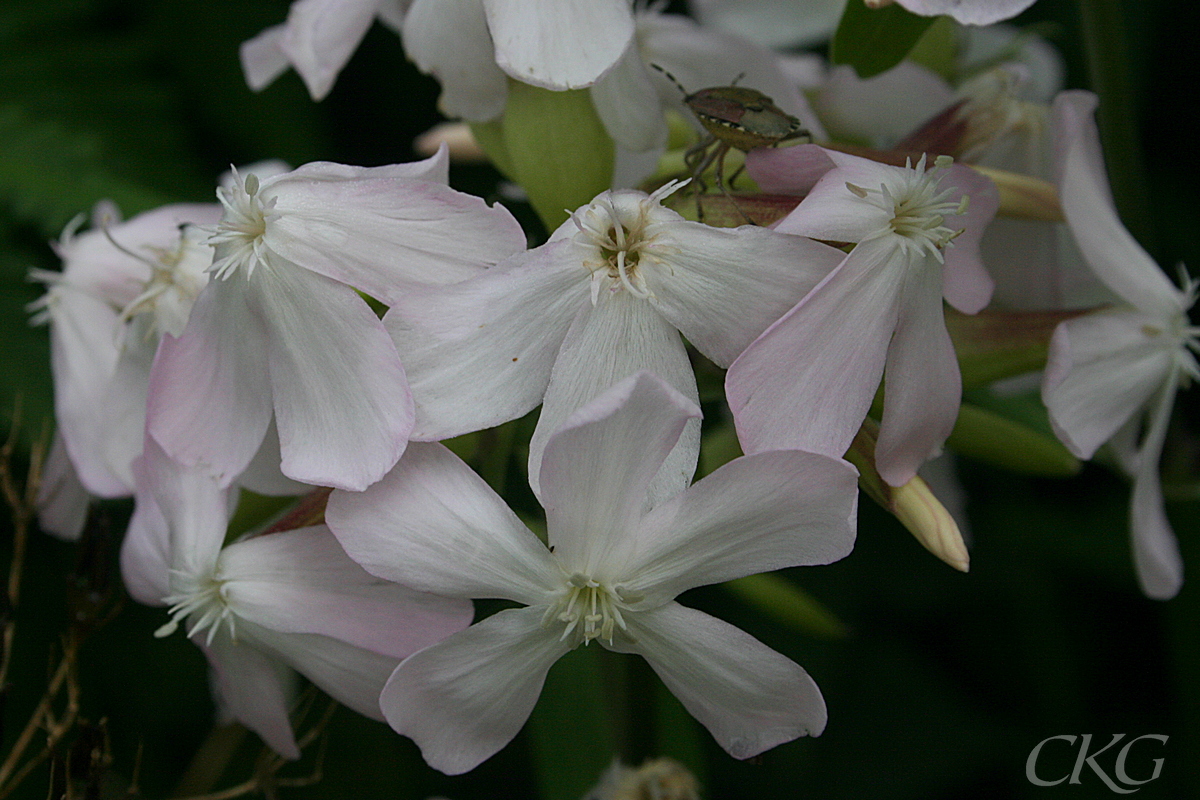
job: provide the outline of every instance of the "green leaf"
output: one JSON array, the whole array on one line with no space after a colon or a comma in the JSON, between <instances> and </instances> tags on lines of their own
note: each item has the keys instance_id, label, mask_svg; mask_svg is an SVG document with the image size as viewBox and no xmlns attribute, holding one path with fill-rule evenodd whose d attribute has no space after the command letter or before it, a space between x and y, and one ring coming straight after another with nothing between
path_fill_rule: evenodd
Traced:
<instances>
[{"instance_id":1,"label":"green leaf","mask_svg":"<svg viewBox=\"0 0 1200 800\"><path fill-rule=\"evenodd\" d=\"M508 102L501 124L511 177L521 185L548 230L553 231L568 218L571 211L590 202L596 195L611 187L615 148L596 113L587 90L556 92L510 80Z\"/></svg>"},{"instance_id":2,"label":"green leaf","mask_svg":"<svg viewBox=\"0 0 1200 800\"><path fill-rule=\"evenodd\" d=\"M765 573L745 577L727 582L723 586L748 604L789 627L823 639L836 639L845 637L847 632L843 623L817 600L781 575Z\"/></svg>"},{"instance_id":3,"label":"green leaf","mask_svg":"<svg viewBox=\"0 0 1200 800\"><path fill-rule=\"evenodd\" d=\"M1049 431L1044 412L1035 396L1026 396L999 398L981 393L970 393L971 398L994 406L996 410L985 408L978 404L964 401L960 409L958 419L946 445L956 452L1019 473L1047 477L1071 477L1079 472L1082 464Z\"/></svg>"},{"instance_id":4,"label":"green leaf","mask_svg":"<svg viewBox=\"0 0 1200 800\"><path fill-rule=\"evenodd\" d=\"M853 67L860 77L868 78L888 70L903 60L936 18L918 16L895 4L878 9L868 9L862 0L849 0L831 44L831 61L835 64L847 64Z\"/></svg>"}]
</instances>

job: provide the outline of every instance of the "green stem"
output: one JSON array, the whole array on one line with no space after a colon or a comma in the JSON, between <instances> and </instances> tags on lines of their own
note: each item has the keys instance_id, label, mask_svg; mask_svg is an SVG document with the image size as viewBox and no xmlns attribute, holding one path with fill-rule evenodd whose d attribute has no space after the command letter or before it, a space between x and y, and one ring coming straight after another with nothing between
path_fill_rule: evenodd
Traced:
<instances>
[{"instance_id":1,"label":"green stem","mask_svg":"<svg viewBox=\"0 0 1200 800\"><path fill-rule=\"evenodd\" d=\"M1138 117L1129 65L1129 44L1126 37L1128 27L1121 0L1077 0L1090 83L1100 99L1097 120L1113 194L1119 213L1132 234L1150 251L1154 252L1152 219L1149 209L1145 167L1137 129Z\"/></svg>"}]
</instances>

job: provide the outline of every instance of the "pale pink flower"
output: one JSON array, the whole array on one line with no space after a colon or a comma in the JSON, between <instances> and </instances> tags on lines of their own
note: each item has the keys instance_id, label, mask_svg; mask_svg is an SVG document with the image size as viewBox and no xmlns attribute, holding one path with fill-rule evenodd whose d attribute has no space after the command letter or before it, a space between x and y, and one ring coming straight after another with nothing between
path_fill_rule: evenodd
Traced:
<instances>
[{"instance_id":1,"label":"pale pink flower","mask_svg":"<svg viewBox=\"0 0 1200 800\"><path fill-rule=\"evenodd\" d=\"M853 543L857 488L855 470L844 462L798 451L778 451L737 459L677 495L656 504L649 495L651 484L697 406L655 376L644 372L623 381L575 413L547 443L541 479L550 546L543 545L485 483L441 444L413 445L394 471L362 494L333 493L326 520L351 557L376 575L449 596L506 598L528 606L498 613L401 663L379 698L389 725L418 742L428 763L449 774L468 771L500 749L518 732L536 701L549 667L570 649L593 642L615 651L641 654L686 707L735 758L748 758L785 741L822 732L827 714L818 688L801 667L728 624L672 600L689 588L788 566L825 564L847 555Z\"/></svg>"},{"instance_id":2,"label":"pale pink flower","mask_svg":"<svg viewBox=\"0 0 1200 800\"><path fill-rule=\"evenodd\" d=\"M1036 0L895 0L899 5L916 14L923 16L933 16L948 15L960 23L968 25L988 25L1014 17L1033 5ZM875 0L881 5L892 0Z\"/></svg>"},{"instance_id":3,"label":"pale pink flower","mask_svg":"<svg viewBox=\"0 0 1200 800\"><path fill-rule=\"evenodd\" d=\"M876 458L880 475L897 487L911 479L924 461L937 454L956 421L962 381L943 315L943 298L964 313L975 313L987 304L993 286L977 256L978 239L999 204L994 186L987 179L960 165L896 167L808 145L752 154L752 173L765 191L809 192L797 208L777 225L776 230L827 240L858 243L837 268L738 357L727 373L726 391L744 450L751 453L783 446L842 456L872 405L881 377L885 377L885 398Z\"/></svg>"},{"instance_id":4,"label":"pale pink flower","mask_svg":"<svg viewBox=\"0 0 1200 800\"><path fill-rule=\"evenodd\" d=\"M337 700L367 716L381 720L377 695L399 660L469 625L473 613L470 602L433 596L375 578L350 561L326 527L318 526L251 537L223 546L232 497L210 475L173 463L149 437L144 457L139 461L138 504L121 552L122 571L129 593L142 603L167 607L171 618L154 635L167 636L183 625L189 637L204 651L212 667L218 702L225 712L259 734L268 745L288 759L299 755L288 717L292 669L296 669Z\"/></svg>"}]
</instances>

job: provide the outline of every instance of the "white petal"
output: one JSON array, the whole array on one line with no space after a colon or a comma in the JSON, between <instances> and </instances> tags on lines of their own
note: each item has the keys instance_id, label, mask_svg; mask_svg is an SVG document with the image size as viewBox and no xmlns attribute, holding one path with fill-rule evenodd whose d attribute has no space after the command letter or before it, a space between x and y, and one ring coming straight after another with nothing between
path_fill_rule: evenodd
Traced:
<instances>
[{"instance_id":1,"label":"white petal","mask_svg":"<svg viewBox=\"0 0 1200 800\"><path fill-rule=\"evenodd\" d=\"M1177 376L1173 374L1162 390L1161 394L1150 416L1148 432L1137 455L1131 504L1131 530L1135 565L1139 582L1145 594L1152 598L1165 600L1174 597L1180 590L1183 580L1183 564L1177 541L1166 516L1159 474L1159 463L1177 387Z\"/></svg>"},{"instance_id":2,"label":"white petal","mask_svg":"<svg viewBox=\"0 0 1200 800\"><path fill-rule=\"evenodd\" d=\"M269 220L262 240L270 250L303 267L352 286L390 305L411 284L448 284L469 278L526 247L526 238L518 223L502 205L488 206L482 199L459 192L437 182L391 177L312 181L302 169L263 183L260 194L275 198L277 216Z\"/></svg>"},{"instance_id":3,"label":"white petal","mask_svg":"<svg viewBox=\"0 0 1200 800\"><path fill-rule=\"evenodd\" d=\"M632 591L663 602L690 588L791 566L826 564L848 555L854 543L858 487L856 470L844 461L801 451L772 451L736 459L703 479L672 500L652 510L628 538L632 545L625 573L634 577L624 584Z\"/></svg>"},{"instance_id":4,"label":"white petal","mask_svg":"<svg viewBox=\"0 0 1200 800\"><path fill-rule=\"evenodd\" d=\"M404 19L402 36L406 53L421 71L436 77L443 87L437 106L448 117L460 117L474 121L487 121L499 116L505 108L507 97L507 77L495 62L493 48L481 0L415 0Z\"/></svg>"},{"instance_id":5,"label":"white petal","mask_svg":"<svg viewBox=\"0 0 1200 800\"><path fill-rule=\"evenodd\" d=\"M448 450L437 444L412 443L397 466L385 478L362 493L333 492L326 508L326 522L351 558L373 574L425 591L460 597L504 597L527 603L537 602L555 587L559 572L546 549L484 481Z\"/></svg>"},{"instance_id":6,"label":"white petal","mask_svg":"<svg viewBox=\"0 0 1200 800\"><path fill-rule=\"evenodd\" d=\"M271 418L271 393L267 371L267 342L262 323L246 304L246 284L241 279L210 282L198 297L182 337L164 336L151 372L147 416L147 429L169 455L187 465L203 465L228 486L244 469L260 446Z\"/></svg>"},{"instance_id":7,"label":"white petal","mask_svg":"<svg viewBox=\"0 0 1200 800\"><path fill-rule=\"evenodd\" d=\"M866 79L860 78L852 66L842 65L834 67L813 97L813 104L831 134L839 140L860 142L883 148L893 146L956 100L953 88L939 75L928 68L906 60L891 69Z\"/></svg>"},{"instance_id":8,"label":"white petal","mask_svg":"<svg viewBox=\"0 0 1200 800\"><path fill-rule=\"evenodd\" d=\"M747 153L746 162L747 171L764 193L775 194L807 195L826 173L835 167L826 150L813 143L784 148L758 148Z\"/></svg>"},{"instance_id":9,"label":"white petal","mask_svg":"<svg viewBox=\"0 0 1200 800\"><path fill-rule=\"evenodd\" d=\"M279 659L298 671L333 698L364 716L382 721L383 715L379 707L379 693L399 662L397 658L354 646L338 639L320 635L299 633L282 633L239 621L238 636L248 646L254 646Z\"/></svg>"},{"instance_id":10,"label":"white petal","mask_svg":"<svg viewBox=\"0 0 1200 800\"><path fill-rule=\"evenodd\" d=\"M413 425L412 401L395 346L375 314L351 288L291 264L272 262L254 273L251 301L267 331L267 364L280 439L283 474L301 482L361 491L380 478L399 460Z\"/></svg>"},{"instance_id":11,"label":"white petal","mask_svg":"<svg viewBox=\"0 0 1200 800\"><path fill-rule=\"evenodd\" d=\"M398 298L384 319L406 369L417 412L413 438L421 440L442 439L494 426L526 414L542 401L556 355L572 319L587 302L587 274L569 241L547 244L474 279L448 287L431 287L413 290Z\"/></svg>"},{"instance_id":12,"label":"white petal","mask_svg":"<svg viewBox=\"0 0 1200 800\"><path fill-rule=\"evenodd\" d=\"M193 639L205 653L212 669L214 688L223 710L260 736L267 745L285 758L296 759L300 756L288 716L288 712L294 681L289 668L246 643L235 643L226 634L215 636L210 644L204 645L202 634Z\"/></svg>"},{"instance_id":13,"label":"white petal","mask_svg":"<svg viewBox=\"0 0 1200 800\"><path fill-rule=\"evenodd\" d=\"M593 575L611 565L610 555L638 524L647 504L647 492L688 422L700 418L699 407L651 372L641 372L616 384L571 415L547 443L542 464L542 490L550 542L566 571Z\"/></svg>"},{"instance_id":14,"label":"white petal","mask_svg":"<svg viewBox=\"0 0 1200 800\"><path fill-rule=\"evenodd\" d=\"M952 341L946 328L942 298L942 266L930 255L909 264L910 273L903 288L896 329L890 344L885 370L884 406L875 456L877 469L885 481L893 486L901 486L913 477L924 462L940 452L956 421L961 398L961 375Z\"/></svg>"},{"instance_id":15,"label":"white petal","mask_svg":"<svg viewBox=\"0 0 1200 800\"><path fill-rule=\"evenodd\" d=\"M255 493L270 496L296 496L308 493L312 489L311 485L300 483L284 476L280 469L282 458L278 431L273 417L262 443L252 460L237 480L237 485Z\"/></svg>"},{"instance_id":16,"label":"white petal","mask_svg":"<svg viewBox=\"0 0 1200 800\"><path fill-rule=\"evenodd\" d=\"M627 616L634 644L624 645L618 636L616 650L641 654L689 712L707 728L721 746L735 758L746 759L782 743L807 735L819 735L825 727L827 716L824 701L814 681L801 667L737 628L701 612L671 603L656 609Z\"/></svg>"},{"instance_id":17,"label":"white petal","mask_svg":"<svg viewBox=\"0 0 1200 800\"><path fill-rule=\"evenodd\" d=\"M628 149L641 152L664 147L667 140L668 128L663 112L663 104L634 41L614 67L589 89L593 104L608 134L615 142Z\"/></svg>"},{"instance_id":18,"label":"white petal","mask_svg":"<svg viewBox=\"0 0 1200 800\"><path fill-rule=\"evenodd\" d=\"M147 439L145 452L138 464L139 490L144 483L161 513L169 532L171 568L192 575L209 573L215 564L223 543L229 517L229 494L204 468L184 466L172 460L153 439Z\"/></svg>"},{"instance_id":19,"label":"white petal","mask_svg":"<svg viewBox=\"0 0 1200 800\"><path fill-rule=\"evenodd\" d=\"M644 370L654 373L693 402L699 402L694 373L678 332L646 302L623 291L603 293L593 308L587 308L576 318L566 336L550 377L538 423L530 442L529 481L536 495L541 496L540 475L542 454L550 437L580 408L617 383ZM673 495L690 483L698 459L700 424L698 418L687 424L675 447L662 465L659 476L649 489L650 503Z\"/></svg>"},{"instance_id":20,"label":"white petal","mask_svg":"<svg viewBox=\"0 0 1200 800\"><path fill-rule=\"evenodd\" d=\"M971 25L989 25L1016 16L1033 4L1034 0L897 0L898 4L918 15L927 16L948 15L960 23Z\"/></svg>"},{"instance_id":21,"label":"white petal","mask_svg":"<svg viewBox=\"0 0 1200 800\"><path fill-rule=\"evenodd\" d=\"M647 286L653 294L651 303L698 349L720 366L727 367L756 337L788 311L840 263L846 255L839 250L804 237L782 234L761 227L745 226L734 229L717 228L697 223L681 222L669 233L662 233L664 269L647 270Z\"/></svg>"},{"instance_id":22,"label":"white petal","mask_svg":"<svg viewBox=\"0 0 1200 800\"><path fill-rule=\"evenodd\" d=\"M944 297L949 304L958 310L968 314L975 314L989 304L994 288L994 282L984 266L980 249L980 243L985 231L994 218L999 206L999 194L994 182L963 164L952 164L947 170L939 185L942 190L953 189L947 201L955 202L965 195L968 199L967 211L961 215L951 215L946 218L947 227L963 231L944 250Z\"/></svg>"},{"instance_id":23,"label":"white petal","mask_svg":"<svg viewBox=\"0 0 1200 800\"><path fill-rule=\"evenodd\" d=\"M1166 383L1172 367L1172 349L1145 334L1146 326L1155 326L1155 321L1131 309L1114 309L1072 319L1060 324L1053 335L1042 387L1042 397L1057 435L1077 457L1088 459Z\"/></svg>"},{"instance_id":24,"label":"white petal","mask_svg":"<svg viewBox=\"0 0 1200 800\"><path fill-rule=\"evenodd\" d=\"M858 245L840 266L790 312L770 328L735 361L727 373L726 388L742 448L748 453L777 449L801 449L841 458L867 414L883 372L886 354L898 315L899 274L888 268L893 249L877 241Z\"/></svg>"},{"instance_id":25,"label":"white petal","mask_svg":"<svg viewBox=\"0 0 1200 800\"><path fill-rule=\"evenodd\" d=\"M252 91L261 91L287 70L290 64L287 56L281 48L281 43L286 26L279 24L265 29L253 38L243 42L239 48L239 56L247 84Z\"/></svg>"},{"instance_id":26,"label":"white petal","mask_svg":"<svg viewBox=\"0 0 1200 800\"><path fill-rule=\"evenodd\" d=\"M518 733L538 699L549 667L569 649L554 630L541 627L542 607L502 611L443 642L418 653L402 662L384 688L379 702L391 727L416 741L429 765L449 775L467 772L503 748Z\"/></svg>"},{"instance_id":27,"label":"white petal","mask_svg":"<svg viewBox=\"0 0 1200 800\"><path fill-rule=\"evenodd\" d=\"M783 48L818 44L829 39L836 28L844 7L842 0L809 0L800 6L791 0L691 0L688 7L704 24L716 27L771 47Z\"/></svg>"},{"instance_id":28,"label":"white petal","mask_svg":"<svg viewBox=\"0 0 1200 800\"><path fill-rule=\"evenodd\" d=\"M80 480L69 458L60 432L56 432L42 470L37 499L38 526L45 532L67 541L78 540L86 521L90 497Z\"/></svg>"},{"instance_id":29,"label":"white petal","mask_svg":"<svg viewBox=\"0 0 1200 800\"><path fill-rule=\"evenodd\" d=\"M166 605L162 600L171 593L170 584L171 555L170 528L152 492L139 460L134 468L141 477L137 491L135 508L121 545L120 562L123 583L130 595L140 603L155 606Z\"/></svg>"},{"instance_id":30,"label":"white petal","mask_svg":"<svg viewBox=\"0 0 1200 800\"><path fill-rule=\"evenodd\" d=\"M552 89L571 89L589 86L610 69L625 50L633 36L634 24L628 0L482 0L493 42L497 65L514 79Z\"/></svg>"},{"instance_id":31,"label":"white petal","mask_svg":"<svg viewBox=\"0 0 1200 800\"><path fill-rule=\"evenodd\" d=\"M374 18L378 0L296 0L290 7L288 18L279 46L303 79L313 99L320 100L329 92L337 76L364 37Z\"/></svg>"},{"instance_id":32,"label":"white petal","mask_svg":"<svg viewBox=\"0 0 1200 800\"><path fill-rule=\"evenodd\" d=\"M1103 282L1121 297L1143 311L1163 318L1184 308L1181 294L1124 227L1116 213L1108 186L1098 134L1092 115L1098 99L1087 91L1062 92L1055 100L1052 111L1054 124L1060 146L1058 157L1060 199L1069 227L1087 262Z\"/></svg>"},{"instance_id":33,"label":"white petal","mask_svg":"<svg viewBox=\"0 0 1200 800\"><path fill-rule=\"evenodd\" d=\"M394 662L469 625L474 612L470 602L422 593L375 577L350 560L327 527L317 526L249 538L230 545L221 552L218 577L224 582L224 597L236 614L266 628L287 633L321 634L392 657Z\"/></svg>"}]
</instances>

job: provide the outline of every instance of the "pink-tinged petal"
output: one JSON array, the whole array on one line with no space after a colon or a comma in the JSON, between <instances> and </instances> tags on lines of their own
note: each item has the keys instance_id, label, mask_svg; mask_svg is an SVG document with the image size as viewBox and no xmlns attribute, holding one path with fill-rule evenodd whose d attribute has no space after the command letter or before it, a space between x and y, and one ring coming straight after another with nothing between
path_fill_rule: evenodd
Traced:
<instances>
[{"instance_id":1,"label":"pink-tinged petal","mask_svg":"<svg viewBox=\"0 0 1200 800\"><path fill-rule=\"evenodd\" d=\"M295 685L294 676L286 666L244 642L235 642L222 633L206 645L202 634L192 639L204 652L210 664L215 692L221 709L261 737L265 743L281 756L294 760L300 756L288 716L288 709Z\"/></svg>"},{"instance_id":2,"label":"pink-tinged petal","mask_svg":"<svg viewBox=\"0 0 1200 800\"><path fill-rule=\"evenodd\" d=\"M171 546L169 525L152 493L140 460L134 464L139 477L135 508L123 539L120 554L120 564L123 582L130 595L140 603L153 606L165 606L164 599L170 594Z\"/></svg>"},{"instance_id":3,"label":"pink-tinged petal","mask_svg":"<svg viewBox=\"0 0 1200 800\"><path fill-rule=\"evenodd\" d=\"M1117 309L1086 315L1060 324L1052 337L1042 388L1042 398L1056 433L1072 453L1087 460L1127 422L1164 384L1171 372L1173 361L1173 347L1145 334L1156 325L1155 320L1130 309Z\"/></svg>"},{"instance_id":4,"label":"pink-tinged petal","mask_svg":"<svg viewBox=\"0 0 1200 800\"><path fill-rule=\"evenodd\" d=\"M70 541L78 540L85 524L90 500L90 496L80 480L69 458L60 432L56 432L42 470L37 499L37 513L38 525L43 531L63 540Z\"/></svg>"},{"instance_id":5,"label":"pink-tinged petal","mask_svg":"<svg viewBox=\"0 0 1200 800\"><path fill-rule=\"evenodd\" d=\"M269 178L280 178L279 182L312 181L337 182L355 180L375 180L399 178L447 184L449 177L449 157L448 148L439 148L437 152L425 159L416 161L369 167L321 161L307 163L293 170L284 168L274 172L268 170L281 162L263 162L244 169L244 173L255 172L265 186Z\"/></svg>"},{"instance_id":6,"label":"pink-tinged petal","mask_svg":"<svg viewBox=\"0 0 1200 800\"><path fill-rule=\"evenodd\" d=\"M988 25L1014 17L1031 6L1035 0L897 0L898 4L910 11L921 16L933 16L948 15L960 23L968 25Z\"/></svg>"},{"instance_id":7,"label":"pink-tinged petal","mask_svg":"<svg viewBox=\"0 0 1200 800\"><path fill-rule=\"evenodd\" d=\"M961 399L961 376L953 344L946 329L942 299L942 266L931 256L926 256L923 262L919 259L909 265L910 273L902 291L897 326L890 345L885 372L884 406L875 456L877 469L885 481L893 486L901 486L913 477L924 462L939 453L956 420Z\"/></svg>"},{"instance_id":8,"label":"pink-tinged petal","mask_svg":"<svg viewBox=\"0 0 1200 800\"><path fill-rule=\"evenodd\" d=\"M399 297L383 319L405 366L415 404L416 420L412 437L418 440L439 440L494 426L526 414L542 401L557 354L572 320L588 302L587 274L569 240L542 246L476 278L453 286L414 289Z\"/></svg>"},{"instance_id":9,"label":"pink-tinged petal","mask_svg":"<svg viewBox=\"0 0 1200 800\"><path fill-rule=\"evenodd\" d=\"M845 258L844 252L801 236L785 235L761 227L717 228L697 223L681 222L675 230L662 233L664 269L646 270L647 285L653 296L649 302L697 348L719 366L726 367L759 335L794 306Z\"/></svg>"},{"instance_id":10,"label":"pink-tinged petal","mask_svg":"<svg viewBox=\"0 0 1200 800\"><path fill-rule=\"evenodd\" d=\"M189 575L207 574L216 563L223 543L229 517L229 491L221 488L217 481L204 468L184 466L172 460L153 439L147 438L144 455L137 463L139 493L145 486L150 496L139 495L139 501L151 500L157 506L165 522L169 538L169 561L171 568Z\"/></svg>"},{"instance_id":11,"label":"pink-tinged petal","mask_svg":"<svg viewBox=\"0 0 1200 800\"><path fill-rule=\"evenodd\" d=\"M261 321L247 304L247 285L239 275L235 280L210 282L198 297L182 337L164 336L151 372L148 397L147 430L172 457L189 466L202 465L213 472L225 486L232 482L249 464L262 441L271 418L271 393L267 371L267 338Z\"/></svg>"},{"instance_id":12,"label":"pink-tinged petal","mask_svg":"<svg viewBox=\"0 0 1200 800\"><path fill-rule=\"evenodd\" d=\"M900 274L888 267L896 255L893 248L878 240L859 245L817 288L759 338L733 363L727 374L726 389L742 448L747 453L778 449L801 449L841 458L866 416L883 372L887 349L896 325Z\"/></svg>"},{"instance_id":13,"label":"pink-tinged petal","mask_svg":"<svg viewBox=\"0 0 1200 800\"><path fill-rule=\"evenodd\" d=\"M589 89L592 102L609 136L617 143L628 149L641 152L665 147L668 131L661 100L636 44L627 50L613 68Z\"/></svg>"},{"instance_id":14,"label":"pink-tinged petal","mask_svg":"<svg viewBox=\"0 0 1200 800\"><path fill-rule=\"evenodd\" d=\"M882 185L890 186L905 175L905 169L826 149L825 154L837 167L823 174L804 199L795 209L774 226L777 231L833 241L857 242L890 229L893 215L892 210L868 202L850 189L850 185L871 191L879 191Z\"/></svg>"},{"instance_id":15,"label":"pink-tinged petal","mask_svg":"<svg viewBox=\"0 0 1200 800\"><path fill-rule=\"evenodd\" d=\"M482 0L495 50L496 63L508 75L523 82L556 90L583 88L591 85L612 67L631 42L634 32L633 16L627 0Z\"/></svg>"},{"instance_id":16,"label":"pink-tinged petal","mask_svg":"<svg viewBox=\"0 0 1200 800\"><path fill-rule=\"evenodd\" d=\"M945 79L926 67L907 60L884 72L866 79L860 78L852 66L844 65L833 67L814 93L812 102L832 136L839 141L858 142L881 148L892 147L956 101L955 92Z\"/></svg>"},{"instance_id":17,"label":"pink-tinged petal","mask_svg":"<svg viewBox=\"0 0 1200 800\"><path fill-rule=\"evenodd\" d=\"M448 774L466 773L504 747L520 730L539 697L548 670L569 648L555 629L542 627L543 607L503 610L442 642L412 656L401 663L381 693L380 704L388 723L398 732L415 740L429 766Z\"/></svg>"},{"instance_id":18,"label":"pink-tinged petal","mask_svg":"<svg viewBox=\"0 0 1200 800\"><path fill-rule=\"evenodd\" d=\"M773 194L807 195L825 174L835 167L826 150L813 143L784 148L761 148L748 152L746 158L746 170L764 193Z\"/></svg>"},{"instance_id":19,"label":"pink-tinged petal","mask_svg":"<svg viewBox=\"0 0 1200 800\"><path fill-rule=\"evenodd\" d=\"M379 703L380 692L399 662L397 658L388 656L323 635L279 632L238 620L238 641L258 648L282 661L302 674L334 699L364 716L383 721Z\"/></svg>"},{"instance_id":20,"label":"pink-tinged petal","mask_svg":"<svg viewBox=\"0 0 1200 800\"><path fill-rule=\"evenodd\" d=\"M128 488L122 494L129 494L134 484L132 469L133 462L142 453L149 377L158 343L142 324L134 323L125 332L125 339L113 373L100 398L100 419L96 421L101 426L94 441L96 450L92 455L101 457L111 470Z\"/></svg>"},{"instance_id":21,"label":"pink-tinged petal","mask_svg":"<svg viewBox=\"0 0 1200 800\"><path fill-rule=\"evenodd\" d=\"M533 604L555 587L560 573L547 550L485 482L451 452L439 444L412 443L396 467L382 480L361 493L333 492L326 508L326 522L351 559L373 574L427 592L458 597L500 597Z\"/></svg>"},{"instance_id":22,"label":"pink-tinged petal","mask_svg":"<svg viewBox=\"0 0 1200 800\"><path fill-rule=\"evenodd\" d=\"M313 486L295 481L283 475L280 468L282 457L277 427L273 417L260 447L247 467L237 479L237 485L250 491L267 496L296 496L309 493Z\"/></svg>"},{"instance_id":23,"label":"pink-tinged petal","mask_svg":"<svg viewBox=\"0 0 1200 800\"><path fill-rule=\"evenodd\" d=\"M281 47L286 25L280 24L265 29L254 37L242 43L239 49L240 62L249 88L254 91L260 91L270 84L287 70L290 65L288 58Z\"/></svg>"},{"instance_id":24,"label":"pink-tinged petal","mask_svg":"<svg viewBox=\"0 0 1200 800\"><path fill-rule=\"evenodd\" d=\"M1170 316L1185 308L1182 295L1125 228L1117 215L1109 189L1097 130L1092 116L1097 103L1097 97L1087 91L1062 92L1053 103L1052 118L1060 145L1058 159L1060 201L1070 229L1086 261L1099 278L1120 297L1145 312L1162 317Z\"/></svg>"},{"instance_id":25,"label":"pink-tinged petal","mask_svg":"<svg viewBox=\"0 0 1200 800\"><path fill-rule=\"evenodd\" d=\"M944 265L944 297L951 306L967 314L975 314L989 304L994 288L994 281L984 266L980 249L980 243L985 231L994 218L999 206L999 195L995 184L981 174L963 164L952 164L940 184L942 189L953 188L954 192L949 199L955 201L965 194L969 199L966 213L948 217L945 224L952 229L961 229L962 233L943 249Z\"/></svg>"},{"instance_id":26,"label":"pink-tinged petal","mask_svg":"<svg viewBox=\"0 0 1200 800\"><path fill-rule=\"evenodd\" d=\"M495 62L493 46L482 4L479 0L415 0L404 19L402 37L406 53L422 72L433 75L443 87L437 106L445 115L476 121L487 121L499 116L504 110L507 98L507 77Z\"/></svg>"},{"instance_id":27,"label":"pink-tinged petal","mask_svg":"<svg viewBox=\"0 0 1200 800\"><path fill-rule=\"evenodd\" d=\"M552 372L537 425L530 441L529 480L534 493L546 503L541 487L541 461L548 441L576 411L616 384L640 372L647 371L655 374L692 402L698 403L694 372L679 334L652 306L624 291L602 294L594 307L586 308L577 316L565 338ZM660 465L657 478L642 492L649 491L649 503L673 495L691 482L698 458L700 438L700 420L696 419L686 424L672 451ZM635 504L647 501L646 494L629 500ZM648 461L661 456L649 450L644 456ZM577 486L562 488L567 492L579 490Z\"/></svg>"},{"instance_id":28,"label":"pink-tinged petal","mask_svg":"<svg viewBox=\"0 0 1200 800\"><path fill-rule=\"evenodd\" d=\"M647 493L687 425L701 416L699 407L653 373L642 372L620 381L572 414L548 440L542 463L542 495L547 517L548 540L566 571L590 575L612 562L610 555L638 524L647 506Z\"/></svg>"},{"instance_id":29,"label":"pink-tinged petal","mask_svg":"<svg viewBox=\"0 0 1200 800\"><path fill-rule=\"evenodd\" d=\"M317 101L327 95L338 75L365 35L374 18L378 0L296 0L290 7L287 22L279 45L305 83L312 98Z\"/></svg>"},{"instance_id":30,"label":"pink-tinged petal","mask_svg":"<svg viewBox=\"0 0 1200 800\"><path fill-rule=\"evenodd\" d=\"M377 316L351 288L290 264L271 263L254 273L251 301L267 331L267 364L280 439L283 474L300 482L359 491L381 478L401 456L413 424L412 400L395 346Z\"/></svg>"},{"instance_id":31,"label":"pink-tinged petal","mask_svg":"<svg viewBox=\"0 0 1200 800\"><path fill-rule=\"evenodd\" d=\"M1160 396L1150 414L1148 432L1138 452L1133 477L1133 490L1130 515L1134 562L1140 586L1148 597L1164 600L1174 597L1180 590L1183 580L1183 564L1177 541L1166 516L1159 472L1159 463L1177 388L1178 375L1174 372L1162 389Z\"/></svg>"},{"instance_id":32,"label":"pink-tinged petal","mask_svg":"<svg viewBox=\"0 0 1200 800\"><path fill-rule=\"evenodd\" d=\"M473 618L473 605L467 600L446 598L417 591L376 578L351 561L327 527L317 526L249 538L230 545L221 552L218 576L224 583L224 597L239 618L282 633L321 634L392 657L395 662L468 626Z\"/></svg>"},{"instance_id":33,"label":"pink-tinged petal","mask_svg":"<svg viewBox=\"0 0 1200 800\"><path fill-rule=\"evenodd\" d=\"M827 564L844 557L853 548L858 494L857 471L846 462L804 451L770 451L740 458L726 464L673 499L653 509L635 529L625 572L637 578L623 585L634 593L646 595L649 603L664 602L691 588L791 566Z\"/></svg>"},{"instance_id":34,"label":"pink-tinged petal","mask_svg":"<svg viewBox=\"0 0 1200 800\"><path fill-rule=\"evenodd\" d=\"M696 610L670 603L659 608L627 616L634 644L626 644L619 636L613 649L641 654L687 710L708 729L718 743L735 758L746 759L801 736L821 734L828 719L825 704L816 683L801 667L734 626Z\"/></svg>"},{"instance_id":35,"label":"pink-tinged petal","mask_svg":"<svg viewBox=\"0 0 1200 800\"><path fill-rule=\"evenodd\" d=\"M390 305L411 285L443 285L471 278L505 258L526 249L525 235L512 215L501 205L488 206L483 200L435 182L402 178L369 178L345 180L309 180L300 171L264 182L259 194L274 198L276 215L269 220L262 240L269 250L305 268L354 287Z\"/></svg>"}]
</instances>

